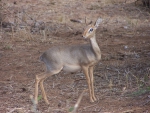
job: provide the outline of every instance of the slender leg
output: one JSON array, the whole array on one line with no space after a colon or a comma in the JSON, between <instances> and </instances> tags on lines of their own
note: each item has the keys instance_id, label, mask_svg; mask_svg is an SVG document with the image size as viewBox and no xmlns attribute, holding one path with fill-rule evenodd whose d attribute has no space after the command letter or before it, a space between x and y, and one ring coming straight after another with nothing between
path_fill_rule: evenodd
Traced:
<instances>
[{"instance_id":1,"label":"slender leg","mask_svg":"<svg viewBox=\"0 0 150 113\"><path fill-rule=\"evenodd\" d=\"M38 75L36 75L35 82L35 104L38 104L38 87L40 80L38 77Z\"/></svg>"},{"instance_id":2,"label":"slender leg","mask_svg":"<svg viewBox=\"0 0 150 113\"><path fill-rule=\"evenodd\" d=\"M46 76L47 75L46 73L41 73L42 74L36 75L36 79L35 79L35 104L38 104L38 88L39 88L39 82L41 84L41 82L43 82L48 77ZM41 89L42 90L42 94L44 94L45 93L45 91L43 91L43 89ZM40 85L41 88L41 85ZM44 93L43 92L44 92Z\"/></svg>"},{"instance_id":3,"label":"slender leg","mask_svg":"<svg viewBox=\"0 0 150 113\"><path fill-rule=\"evenodd\" d=\"M42 93L42 95L46 103L49 104L47 97L45 92L43 83L46 78L55 74L59 73L63 67L60 68L56 69L54 69L54 70L50 72L46 72L38 75L36 75L35 84L35 104L38 104L38 86L40 82L40 86Z\"/></svg>"},{"instance_id":4,"label":"slender leg","mask_svg":"<svg viewBox=\"0 0 150 113\"><path fill-rule=\"evenodd\" d=\"M93 98L92 97L91 84L91 82L89 74L88 67L83 66L82 69L84 74L85 74L88 85L89 91L90 101L93 102L94 102Z\"/></svg>"},{"instance_id":5,"label":"slender leg","mask_svg":"<svg viewBox=\"0 0 150 113\"><path fill-rule=\"evenodd\" d=\"M93 67L89 67L89 71L91 83L92 96L94 101L96 101L97 100L95 96L94 89L94 84L93 86L94 82L93 71Z\"/></svg>"},{"instance_id":6,"label":"slender leg","mask_svg":"<svg viewBox=\"0 0 150 113\"><path fill-rule=\"evenodd\" d=\"M46 94L44 88L43 83L46 78L42 79L40 82L40 86L42 93L44 99L47 104L49 104Z\"/></svg>"}]
</instances>

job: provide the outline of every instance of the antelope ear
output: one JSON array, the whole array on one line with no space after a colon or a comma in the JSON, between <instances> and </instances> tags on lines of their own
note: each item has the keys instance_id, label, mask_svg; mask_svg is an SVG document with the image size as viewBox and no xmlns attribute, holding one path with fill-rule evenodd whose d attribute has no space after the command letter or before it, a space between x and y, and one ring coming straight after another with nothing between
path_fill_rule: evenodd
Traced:
<instances>
[{"instance_id":1,"label":"antelope ear","mask_svg":"<svg viewBox=\"0 0 150 113\"><path fill-rule=\"evenodd\" d=\"M95 23L95 28L97 29L99 25L103 20L102 18L98 18L96 22Z\"/></svg>"}]
</instances>

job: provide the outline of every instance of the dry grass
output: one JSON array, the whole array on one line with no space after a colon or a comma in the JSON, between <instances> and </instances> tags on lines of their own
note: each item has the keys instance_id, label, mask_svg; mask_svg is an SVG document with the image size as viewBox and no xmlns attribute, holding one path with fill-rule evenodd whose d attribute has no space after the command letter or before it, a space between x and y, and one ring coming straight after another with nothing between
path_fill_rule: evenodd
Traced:
<instances>
[{"instance_id":1,"label":"dry grass","mask_svg":"<svg viewBox=\"0 0 150 113\"><path fill-rule=\"evenodd\" d=\"M43 4L45 3L53 6L53 9L50 8L46 10L47 12L47 13L46 14L45 9L40 10L40 12L33 13L32 15L25 11L18 11L18 13L14 15L9 9L12 6L10 5L3 5L2 10L7 13L3 20L2 23L8 20L8 16L10 15L11 15L11 17L8 22L12 23L14 24L10 26L10 31L12 31L12 38L21 39L22 41L29 40L33 40L33 36L34 37L31 30L34 27L35 31L32 31L39 34L40 32L42 38L42 42L46 40L47 40L47 30L49 29L41 29L41 21L40 21L36 19L39 18L40 14L42 14L42 17L48 17L41 20L46 24L47 21L48 23L48 20L54 23L65 24L71 24L70 18L67 14L67 13L71 13L73 17L75 15L76 17L76 14L73 14L73 12L67 12L67 11L64 7L64 10L54 15L54 11L56 7L59 7L59 4L53 1L51 2L46 0L41 2ZM112 17L108 16L108 14L102 13L105 14L100 16L105 20L105 21L102 27L105 27L109 32L107 33L109 33L115 36L115 35L118 35L118 31L120 35L125 34L128 36L128 35L133 36L138 34L137 30L138 28L146 25L149 21L148 19L145 19L144 22L139 17L145 13L146 12L141 11L140 8L134 8L133 6L133 10L137 10L136 14L133 14L133 17L129 16L128 12L126 12L122 15L118 16L117 14L116 16L116 12L113 12L113 8L111 13L115 15ZM103 0L105 1L99 1L98 3L94 2L92 3L93 4L86 9L93 10L101 10L101 8L106 7L108 7L106 5L110 4L112 5L116 3L126 3L126 1L124 0ZM58 1L64 5L68 5L70 7L77 5L74 1L70 1L66 2ZM117 6L120 11L125 11L123 10L127 7L125 6ZM79 25L74 25L74 27L78 27L83 25L81 24L77 24ZM51 17L47 16L47 14L49 12ZM88 15L87 14L87 18L93 18ZM134 1L129 0L131 1L127 3L134 2ZM115 34L116 30L118 30L117 34L116 33ZM103 4L105 4L104 6L100 6ZM81 19L81 21L84 21L84 19ZM24 24L23 26L19 26L22 24ZM60 9L56 9L59 10L56 12L60 11ZM11 21L11 20L15 20L16 21ZM1 2L4 4L6 3ZM121 29L121 30L118 29L122 28ZM95 21L95 16L94 19Z\"/></svg>"}]
</instances>

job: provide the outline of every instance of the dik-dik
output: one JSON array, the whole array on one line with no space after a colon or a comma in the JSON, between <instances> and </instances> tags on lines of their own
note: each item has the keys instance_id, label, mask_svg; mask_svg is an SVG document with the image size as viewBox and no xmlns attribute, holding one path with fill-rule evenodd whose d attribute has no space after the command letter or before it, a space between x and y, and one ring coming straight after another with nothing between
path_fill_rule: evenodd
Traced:
<instances>
[{"instance_id":1,"label":"dik-dik","mask_svg":"<svg viewBox=\"0 0 150 113\"><path fill-rule=\"evenodd\" d=\"M88 85L90 100L92 102L96 101L96 98L94 92L94 88L93 84L94 80L93 75L93 70L94 66L98 63L101 58L101 52L96 40L96 36L95 34L98 27L102 20L100 17L95 23L95 25L92 24L88 25L83 33L83 38L87 39L91 42L88 44L71 45L65 46L56 46L51 48L46 51L40 56L40 60L44 62L46 66L47 69L46 72L36 75L35 84L35 102L37 105L38 101L38 89L39 83L42 93L43 97L46 103L49 104L44 88L43 84L44 80L48 78L48 77L58 73L62 70L66 72L75 72L81 70L82 70L86 78Z\"/></svg>"}]
</instances>

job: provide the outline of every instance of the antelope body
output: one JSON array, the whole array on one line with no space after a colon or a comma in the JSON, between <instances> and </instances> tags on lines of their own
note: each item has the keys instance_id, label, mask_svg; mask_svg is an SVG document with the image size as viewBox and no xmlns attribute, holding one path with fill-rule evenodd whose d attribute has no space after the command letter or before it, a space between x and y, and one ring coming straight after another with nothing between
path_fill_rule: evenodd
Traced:
<instances>
[{"instance_id":1,"label":"antelope body","mask_svg":"<svg viewBox=\"0 0 150 113\"><path fill-rule=\"evenodd\" d=\"M50 76L58 73L62 70L66 72L75 72L81 70L82 70L86 77L86 79L88 84L90 99L91 103L92 102L96 101L96 96L95 98L93 82L94 81L93 74L93 69L96 64L101 58L101 52L99 47L96 41L96 38L95 33L97 28L99 24L102 20L103 19L99 18L96 23L95 25L88 25L83 34L83 37L90 40L90 44L73 45L63 46L59 46L53 47L43 53L40 58L45 64L47 68L47 71L44 73L37 75L36 74L35 89L35 102L37 105L38 101L37 102L38 94L38 86L40 83L40 86L42 93L44 99L47 104L49 104L44 88L43 83L46 78Z\"/></svg>"}]
</instances>

